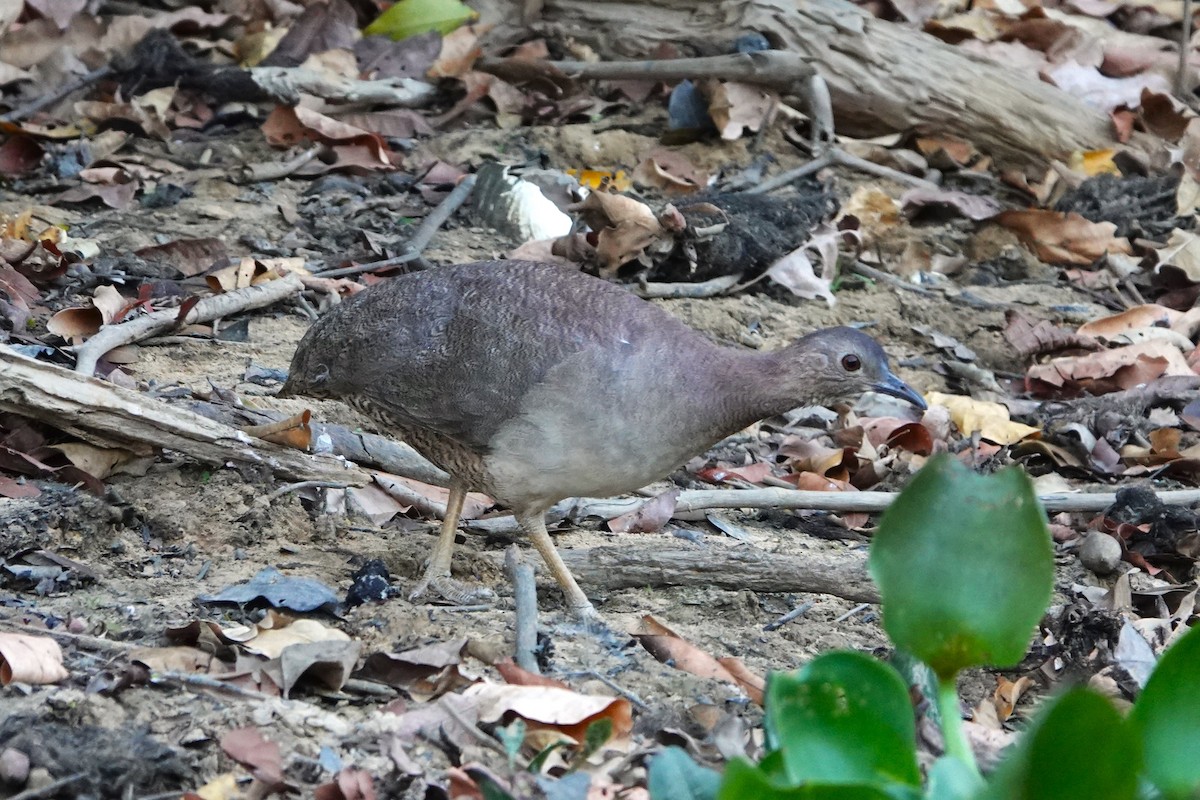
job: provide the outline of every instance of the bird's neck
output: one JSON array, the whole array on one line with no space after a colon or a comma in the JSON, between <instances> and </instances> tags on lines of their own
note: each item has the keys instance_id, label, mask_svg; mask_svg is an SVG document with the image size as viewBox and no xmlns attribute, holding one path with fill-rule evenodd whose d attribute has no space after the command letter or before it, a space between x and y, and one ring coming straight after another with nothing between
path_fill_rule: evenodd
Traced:
<instances>
[{"instance_id":1,"label":"bird's neck","mask_svg":"<svg viewBox=\"0 0 1200 800\"><path fill-rule=\"evenodd\" d=\"M790 363L782 350L766 352L736 348L721 348L727 371L719 387L714 387L716 402L721 407L722 435L728 435L762 419L783 413L803 404L803 398L798 398L789 376L795 365Z\"/></svg>"}]
</instances>

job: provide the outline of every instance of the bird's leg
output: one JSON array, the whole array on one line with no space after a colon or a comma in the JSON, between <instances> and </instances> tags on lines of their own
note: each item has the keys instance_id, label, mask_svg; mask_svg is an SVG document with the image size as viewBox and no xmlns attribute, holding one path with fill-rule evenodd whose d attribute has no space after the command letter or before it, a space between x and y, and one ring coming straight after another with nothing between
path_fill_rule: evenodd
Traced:
<instances>
[{"instance_id":1,"label":"bird's leg","mask_svg":"<svg viewBox=\"0 0 1200 800\"><path fill-rule=\"evenodd\" d=\"M517 514L518 523L530 538L534 547L539 553L564 593L569 609L585 623L601 622L601 618L588 598L579 586L555 547L546 528L543 510Z\"/></svg>"},{"instance_id":2,"label":"bird's leg","mask_svg":"<svg viewBox=\"0 0 1200 800\"><path fill-rule=\"evenodd\" d=\"M450 559L454 553L454 538L458 532L458 517L462 517L462 502L467 499L467 487L456 481L450 481L450 494L446 501L446 515L442 519L442 532L438 536L438 544L433 546L433 553L430 557L430 564L425 569L425 575L408 596L409 600L419 600L427 594L431 586L436 590L436 583L447 581L450 577Z\"/></svg>"}]
</instances>

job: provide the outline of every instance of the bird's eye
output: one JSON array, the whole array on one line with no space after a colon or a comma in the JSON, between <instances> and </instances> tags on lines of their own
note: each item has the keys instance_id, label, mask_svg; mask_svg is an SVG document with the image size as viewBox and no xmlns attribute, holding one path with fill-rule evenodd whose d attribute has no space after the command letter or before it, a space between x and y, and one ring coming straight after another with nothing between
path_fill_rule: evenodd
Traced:
<instances>
[{"instance_id":1,"label":"bird's eye","mask_svg":"<svg viewBox=\"0 0 1200 800\"><path fill-rule=\"evenodd\" d=\"M862 365L861 359L856 354L846 354L841 360L841 364L844 369L849 372L854 372L859 370Z\"/></svg>"}]
</instances>

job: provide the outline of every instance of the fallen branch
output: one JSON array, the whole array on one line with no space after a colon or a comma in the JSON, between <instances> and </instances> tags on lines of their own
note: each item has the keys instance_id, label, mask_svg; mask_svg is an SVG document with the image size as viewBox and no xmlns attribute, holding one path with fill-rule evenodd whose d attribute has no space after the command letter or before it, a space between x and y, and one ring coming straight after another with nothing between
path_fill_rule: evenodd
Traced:
<instances>
[{"instance_id":1,"label":"fallen branch","mask_svg":"<svg viewBox=\"0 0 1200 800\"><path fill-rule=\"evenodd\" d=\"M117 347L137 342L179 326L210 321L248 310L269 306L301 291L303 285L299 275L289 274L282 278L201 299L187 314L184 320L179 320L179 309L166 309L148 314L120 324L105 326L76 350L76 372L85 375L93 375L98 361L104 354Z\"/></svg>"},{"instance_id":2,"label":"fallen branch","mask_svg":"<svg viewBox=\"0 0 1200 800\"><path fill-rule=\"evenodd\" d=\"M681 491L676 502L675 515L706 510L748 508L807 510L853 513L878 513L884 511L899 494L891 492L831 492L768 488L751 489L725 489ZM555 505L546 514L549 523L565 520L576 523L588 518L611 519L636 510L648 500L643 497L624 498L570 498ZM1040 495L1039 500L1048 513L1103 511L1115 502L1115 492L1093 493L1052 493ZM512 518L508 516L464 521L464 528L495 534L519 533L520 529ZM1189 506L1200 502L1200 490L1160 491L1154 494L1165 504Z\"/></svg>"},{"instance_id":3,"label":"fallen branch","mask_svg":"<svg viewBox=\"0 0 1200 800\"><path fill-rule=\"evenodd\" d=\"M248 70L250 79L275 100L290 105L298 104L302 94L311 95L334 103L358 103L383 106L420 107L429 103L436 94L436 88L430 84L408 78L381 80L360 80L330 76L306 68L256 67Z\"/></svg>"},{"instance_id":4,"label":"fallen branch","mask_svg":"<svg viewBox=\"0 0 1200 800\"><path fill-rule=\"evenodd\" d=\"M505 571L513 588L515 609L515 625L514 660L519 667L535 674L540 674L536 656L538 611L533 567L522 559L520 549L514 544L506 549L504 561Z\"/></svg>"},{"instance_id":5,"label":"fallen branch","mask_svg":"<svg viewBox=\"0 0 1200 800\"><path fill-rule=\"evenodd\" d=\"M368 483L371 477L355 465L334 458L314 456L251 437L241 431L133 391L17 354L9 348L0 347L0 410L35 419L102 447L120 447L141 455L151 455L162 449L174 450L209 465L223 466L229 463L265 468L286 479L303 481L314 480L356 485Z\"/></svg>"},{"instance_id":6,"label":"fallen branch","mask_svg":"<svg viewBox=\"0 0 1200 800\"><path fill-rule=\"evenodd\" d=\"M833 114L828 90L814 68L797 54L781 50L693 58L638 61L583 62L575 61L546 62L544 66L556 69L568 77L605 80L648 80L667 81L709 79L757 84L773 89L781 94L791 94L805 99L814 128L814 148L833 140ZM527 74L527 65L518 65L516 74L509 74L514 62L507 59L485 58L478 61L475 67L504 79L519 81L522 74Z\"/></svg>"},{"instance_id":7,"label":"fallen branch","mask_svg":"<svg viewBox=\"0 0 1200 800\"><path fill-rule=\"evenodd\" d=\"M812 553L800 556L774 554L746 547L695 549L665 549L656 545L638 546L623 545L619 547L604 546L585 549L561 549L560 553L571 572L586 586L611 590L628 588L672 586L714 586L727 589L777 593L807 592L833 595L857 602L879 603L878 591L867 573L865 555L847 553L835 556Z\"/></svg>"}]
</instances>

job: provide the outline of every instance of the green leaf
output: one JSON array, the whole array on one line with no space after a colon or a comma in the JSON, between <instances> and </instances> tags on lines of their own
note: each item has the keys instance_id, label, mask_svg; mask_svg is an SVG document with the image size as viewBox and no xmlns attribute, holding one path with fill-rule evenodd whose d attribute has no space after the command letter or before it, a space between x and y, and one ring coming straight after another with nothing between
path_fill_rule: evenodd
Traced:
<instances>
[{"instance_id":1,"label":"green leaf","mask_svg":"<svg viewBox=\"0 0 1200 800\"><path fill-rule=\"evenodd\" d=\"M384 35L396 40L435 30L445 35L478 16L473 10L458 0L399 0L364 29L364 35Z\"/></svg>"},{"instance_id":2,"label":"green leaf","mask_svg":"<svg viewBox=\"0 0 1200 800\"><path fill-rule=\"evenodd\" d=\"M555 750L568 745L570 743L565 739L561 739L545 747L532 758L526 770L533 774L540 774L545 763L548 758Z\"/></svg>"},{"instance_id":3,"label":"green leaf","mask_svg":"<svg viewBox=\"0 0 1200 800\"><path fill-rule=\"evenodd\" d=\"M1045 519L1029 479L1019 467L1011 467L991 476L977 476L947 454L930 459L885 513L871 547L870 568L883 596L883 626L894 642L930 665L943 681L967 666L1012 666L1024 656L1031 635L1051 596L1053 577L1052 543Z\"/></svg>"},{"instance_id":4,"label":"green leaf","mask_svg":"<svg viewBox=\"0 0 1200 800\"><path fill-rule=\"evenodd\" d=\"M926 800L968 800L976 796L985 787L978 772L957 757L943 756L935 761L929 771Z\"/></svg>"},{"instance_id":5,"label":"green leaf","mask_svg":"<svg viewBox=\"0 0 1200 800\"><path fill-rule=\"evenodd\" d=\"M852 652L833 652L820 656L795 673L771 675L766 698L766 726L782 754L783 766L790 783L867 784L920 784L920 775L915 754L915 721L906 685L894 669L869 656Z\"/></svg>"},{"instance_id":6,"label":"green leaf","mask_svg":"<svg viewBox=\"0 0 1200 800\"><path fill-rule=\"evenodd\" d=\"M526 733L526 724L524 720L516 717L510 725L497 728L496 736L503 745L508 759L509 769L515 769L516 760L520 750L523 745Z\"/></svg>"},{"instance_id":7,"label":"green leaf","mask_svg":"<svg viewBox=\"0 0 1200 800\"><path fill-rule=\"evenodd\" d=\"M600 718L591 723L586 729L582 748L578 760L580 764L595 753L608 742L612 736L613 728L612 720L608 718Z\"/></svg>"},{"instance_id":8,"label":"green leaf","mask_svg":"<svg viewBox=\"0 0 1200 800\"><path fill-rule=\"evenodd\" d=\"M1137 784L1141 761L1141 748L1133 726L1123 718L1108 699L1090 690L1078 688L1061 695L1043 710L1011 754L1000 765L987 792L981 797L991 800L1130 800L1137 796Z\"/></svg>"},{"instance_id":9,"label":"green leaf","mask_svg":"<svg viewBox=\"0 0 1200 800\"><path fill-rule=\"evenodd\" d=\"M914 793L891 794L873 786L851 785L808 784L796 787L787 787L776 785L764 774L744 759L736 759L728 763L716 800L894 800L919 797ZM651 800L662 800L656 795L651 789Z\"/></svg>"},{"instance_id":10,"label":"green leaf","mask_svg":"<svg viewBox=\"0 0 1200 800\"><path fill-rule=\"evenodd\" d=\"M1144 750L1146 776L1167 795L1174 797L1194 797L1200 788L1200 643L1200 628L1193 628L1163 654L1131 712L1131 722L1139 733Z\"/></svg>"},{"instance_id":11,"label":"green leaf","mask_svg":"<svg viewBox=\"0 0 1200 800\"><path fill-rule=\"evenodd\" d=\"M648 778L648 788L652 800L714 800L722 778L716 772L696 764L686 752L677 747L668 747L653 757L650 761Z\"/></svg>"}]
</instances>

